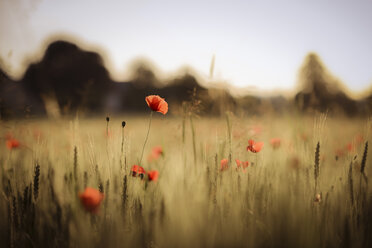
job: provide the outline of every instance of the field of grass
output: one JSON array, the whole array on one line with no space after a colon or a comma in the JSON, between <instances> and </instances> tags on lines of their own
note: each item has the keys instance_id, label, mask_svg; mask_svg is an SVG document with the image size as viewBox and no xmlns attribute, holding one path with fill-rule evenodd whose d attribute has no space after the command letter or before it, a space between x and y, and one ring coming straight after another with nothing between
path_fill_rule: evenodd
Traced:
<instances>
[{"instance_id":1,"label":"field of grass","mask_svg":"<svg viewBox=\"0 0 372 248\"><path fill-rule=\"evenodd\" d=\"M146 174L143 179L132 176L131 167L139 162L149 122L148 117L112 117L107 124L104 115L101 119L47 120L27 120L1 123L0 166L0 247L372 247L372 193L369 181L372 170L370 154L366 152L366 142L371 139L372 124L366 119L337 119L320 115L312 117L295 116L239 118L231 114L221 118L178 118L154 113L151 128L141 164L146 171L156 170L160 173L157 181L149 181ZM97 213L87 212L78 196L87 186L102 191L104 196ZM256 153L247 151L248 139L265 142L262 150ZM160 157L149 160L152 148L160 145L163 151ZM7 148L5 139L10 136L19 141L19 147ZM250 162L245 170L237 168L236 159ZM275 149L270 143L271 138L280 138L280 143ZM221 170L221 159L228 159L228 169ZM126 121L126 126L122 129L122 121Z\"/></svg>"}]
</instances>

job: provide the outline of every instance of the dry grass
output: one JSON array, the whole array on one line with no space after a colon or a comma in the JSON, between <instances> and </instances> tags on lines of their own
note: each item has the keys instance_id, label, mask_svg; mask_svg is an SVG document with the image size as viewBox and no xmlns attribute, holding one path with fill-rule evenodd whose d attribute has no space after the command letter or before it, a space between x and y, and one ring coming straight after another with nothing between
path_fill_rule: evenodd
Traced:
<instances>
[{"instance_id":1,"label":"dry grass","mask_svg":"<svg viewBox=\"0 0 372 248\"><path fill-rule=\"evenodd\" d=\"M43 120L8 123L1 130L0 136L10 131L23 145L16 149L8 150L2 143L0 153L0 243L2 247L248 247L370 247L372 243L372 199L371 190L366 179L371 173L370 158L367 154L365 142L369 140L370 126L365 129L366 120L349 120L302 117L273 117L242 119L229 114L225 118L217 119L190 118L190 123L184 119L154 116L142 166L147 170L157 170L161 173L158 182L149 182L130 176L130 167L139 161L148 124L148 118L126 118L112 117L107 124L104 117L98 120L49 121ZM100 190L106 195L96 216L83 210L78 197L78 192L82 192L87 185ZM255 154L246 151L249 138L265 142L264 150ZM165 155L150 163L146 158L153 146L162 145ZM245 173L236 170L235 159L252 162ZM335 150L346 146L350 141L354 148L335 159ZM278 150L270 147L269 140L274 137L281 137L281 146ZM314 178L314 153L318 140L321 146L317 155L317 179ZM232 160L227 171L219 171L222 158ZM359 135L363 136L363 141L354 138ZM122 123L124 119L127 123L123 131Z\"/></svg>"}]
</instances>

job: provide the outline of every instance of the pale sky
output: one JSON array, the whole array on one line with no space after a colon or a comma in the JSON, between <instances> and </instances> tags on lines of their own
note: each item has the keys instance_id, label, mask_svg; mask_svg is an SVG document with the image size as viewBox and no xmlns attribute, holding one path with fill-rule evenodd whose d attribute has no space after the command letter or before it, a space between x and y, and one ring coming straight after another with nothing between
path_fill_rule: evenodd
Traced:
<instances>
[{"instance_id":1,"label":"pale sky","mask_svg":"<svg viewBox=\"0 0 372 248\"><path fill-rule=\"evenodd\" d=\"M316 51L332 73L340 78L350 89L360 91L372 85L372 0L336 0L250 1L217 1L189 0L185 1L169 0L135 0L131 1L93 0L0 0L0 55L14 75L25 70L24 58L32 58L42 48L42 44L52 35L62 33L74 36L90 45L103 48L107 53L107 64L113 65L109 69L113 77L118 80L125 78L126 70L131 62L138 56L149 58L163 73L173 72L185 65L191 66L203 76L208 77L211 58L215 53L215 79L227 81L237 87L249 87L254 86L264 90L283 89L290 89L295 86L298 72L306 53Z\"/></svg>"}]
</instances>

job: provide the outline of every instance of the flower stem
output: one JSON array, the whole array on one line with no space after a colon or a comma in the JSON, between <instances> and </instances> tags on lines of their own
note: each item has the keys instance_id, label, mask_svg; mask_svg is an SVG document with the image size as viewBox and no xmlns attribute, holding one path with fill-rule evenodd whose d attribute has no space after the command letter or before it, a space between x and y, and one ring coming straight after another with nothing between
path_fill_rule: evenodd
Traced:
<instances>
[{"instance_id":1,"label":"flower stem","mask_svg":"<svg viewBox=\"0 0 372 248\"><path fill-rule=\"evenodd\" d=\"M194 164L196 164L197 157L196 150L196 145L195 130L192 117L192 114L190 114L189 117L190 123L192 134L193 151L194 159Z\"/></svg>"},{"instance_id":2,"label":"flower stem","mask_svg":"<svg viewBox=\"0 0 372 248\"><path fill-rule=\"evenodd\" d=\"M226 119L228 132L229 146L229 162L230 166L232 162L232 146L231 129L231 124L229 116L229 112L226 112Z\"/></svg>"},{"instance_id":3,"label":"flower stem","mask_svg":"<svg viewBox=\"0 0 372 248\"><path fill-rule=\"evenodd\" d=\"M121 168L122 170L124 166L124 171L127 172L126 163L126 157L124 153L124 127L122 127L122 136L121 147L121 151L120 162Z\"/></svg>"},{"instance_id":4,"label":"flower stem","mask_svg":"<svg viewBox=\"0 0 372 248\"><path fill-rule=\"evenodd\" d=\"M150 118L149 122L148 129L144 144L143 146L141 155L138 165L141 165L142 160L145 147L145 146L147 142L150 130L152 118L153 112L152 110L150 113Z\"/></svg>"}]
</instances>

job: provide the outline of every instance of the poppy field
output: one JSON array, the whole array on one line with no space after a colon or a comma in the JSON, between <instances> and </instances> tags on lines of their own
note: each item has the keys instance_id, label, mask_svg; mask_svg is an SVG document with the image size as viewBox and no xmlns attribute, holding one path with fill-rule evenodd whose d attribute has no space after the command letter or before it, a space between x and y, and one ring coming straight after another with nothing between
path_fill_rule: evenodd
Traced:
<instances>
[{"instance_id":1,"label":"poppy field","mask_svg":"<svg viewBox=\"0 0 372 248\"><path fill-rule=\"evenodd\" d=\"M372 169L368 142L371 138L372 122L367 119L349 119L322 114L311 116L297 115L285 116L237 116L229 112L218 118L198 116L189 109L178 116L168 114L168 104L159 96L148 96L146 101L150 116L111 116L91 119L79 118L60 120L29 120L1 122L0 177L0 247L372 247L372 199L370 177Z\"/></svg>"}]
</instances>

